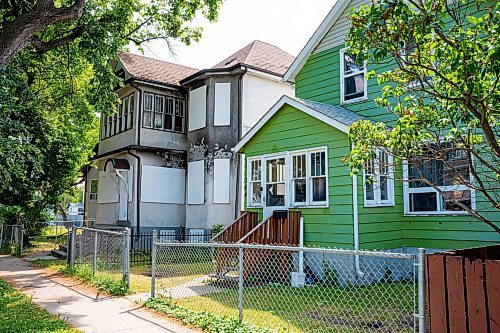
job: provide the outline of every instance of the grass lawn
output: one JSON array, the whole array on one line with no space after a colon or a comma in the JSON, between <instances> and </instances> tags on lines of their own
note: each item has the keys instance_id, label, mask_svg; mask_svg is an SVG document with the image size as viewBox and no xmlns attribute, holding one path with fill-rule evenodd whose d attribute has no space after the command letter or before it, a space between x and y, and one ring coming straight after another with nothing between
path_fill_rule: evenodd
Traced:
<instances>
[{"instance_id":1,"label":"grass lawn","mask_svg":"<svg viewBox=\"0 0 500 333\"><path fill-rule=\"evenodd\" d=\"M244 321L253 326L270 328L279 332L413 332L413 283L402 283L384 284L380 283L372 286L346 288L338 286L309 286L302 288L293 288L289 286L281 286L273 285L244 288ZM234 289L205 295L173 300L176 305L196 311L205 311L231 318L237 318L238 290Z\"/></svg>"},{"instance_id":2,"label":"grass lawn","mask_svg":"<svg viewBox=\"0 0 500 333\"><path fill-rule=\"evenodd\" d=\"M3 280L0 280L0 333L10 333L14 332L31 333L75 333L80 332L61 320L44 310L40 308L27 297L13 288Z\"/></svg>"}]
</instances>

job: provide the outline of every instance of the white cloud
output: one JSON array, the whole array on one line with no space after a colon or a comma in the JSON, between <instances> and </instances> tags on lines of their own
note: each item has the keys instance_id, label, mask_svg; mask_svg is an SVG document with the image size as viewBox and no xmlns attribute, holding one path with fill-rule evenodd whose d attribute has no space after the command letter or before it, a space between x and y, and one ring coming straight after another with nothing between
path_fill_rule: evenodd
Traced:
<instances>
[{"instance_id":1,"label":"white cloud","mask_svg":"<svg viewBox=\"0 0 500 333\"><path fill-rule=\"evenodd\" d=\"M211 67L228 56L256 39L275 45L296 56L307 42L337 0L226 0L221 9L218 21L212 24L200 19L198 24L204 28L203 37L199 43L195 43L188 47L178 42L174 42L175 55L170 54L165 42L157 42L151 43L145 47L145 55L201 69Z\"/></svg>"}]
</instances>

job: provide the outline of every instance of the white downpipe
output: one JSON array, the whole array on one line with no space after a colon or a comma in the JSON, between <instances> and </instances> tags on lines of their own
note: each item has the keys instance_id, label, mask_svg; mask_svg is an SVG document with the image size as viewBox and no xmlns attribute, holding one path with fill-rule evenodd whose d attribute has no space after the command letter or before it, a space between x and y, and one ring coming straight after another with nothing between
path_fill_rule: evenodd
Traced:
<instances>
[{"instance_id":1,"label":"white downpipe","mask_svg":"<svg viewBox=\"0 0 500 333\"><path fill-rule=\"evenodd\" d=\"M124 183L126 192L128 193L126 194L129 194L129 190L128 181L126 180L125 179L121 173L120 170L115 170L115 171L117 175Z\"/></svg>"},{"instance_id":2,"label":"white downpipe","mask_svg":"<svg viewBox=\"0 0 500 333\"><path fill-rule=\"evenodd\" d=\"M359 251L359 227L358 210L358 206L357 175L353 175L352 178L353 189L352 193L353 197L353 215L354 241L354 245L355 251ZM355 270L357 275L361 278L364 276L364 272L361 271L360 266L360 259L358 253L355 256Z\"/></svg>"},{"instance_id":3,"label":"white downpipe","mask_svg":"<svg viewBox=\"0 0 500 333\"><path fill-rule=\"evenodd\" d=\"M300 248L303 248L304 242L304 222L303 217L300 217L299 228L299 244ZM299 255L298 270L299 273L303 273L304 271L304 255L303 251L299 251Z\"/></svg>"}]
</instances>

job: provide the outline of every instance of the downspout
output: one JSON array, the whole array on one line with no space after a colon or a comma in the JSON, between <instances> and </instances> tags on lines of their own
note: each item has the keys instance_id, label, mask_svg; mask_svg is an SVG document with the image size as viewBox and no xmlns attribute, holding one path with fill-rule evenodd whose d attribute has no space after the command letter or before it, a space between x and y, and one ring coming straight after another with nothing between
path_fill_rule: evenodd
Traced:
<instances>
[{"instance_id":1,"label":"downspout","mask_svg":"<svg viewBox=\"0 0 500 333\"><path fill-rule=\"evenodd\" d=\"M240 209L242 204L240 196L244 186L241 188L239 188L241 175L241 167L242 169L241 160L241 154L235 154L237 174L236 177L236 188L237 188L235 200L235 206L234 219L238 218L240 213ZM243 72L238 79L238 142L242 136L242 127L243 123L242 119L243 115L243 100L242 96L243 92L243 77L247 72L249 68L245 67Z\"/></svg>"},{"instance_id":2,"label":"downspout","mask_svg":"<svg viewBox=\"0 0 500 333\"><path fill-rule=\"evenodd\" d=\"M364 272L361 271L360 266L360 259L359 254L356 253L359 251L359 230L358 207L358 202L357 179L357 175L353 175L352 177L353 191L352 189L353 211L353 215L354 237L354 248L356 252L355 257L355 270L357 275L361 278L364 276Z\"/></svg>"},{"instance_id":3,"label":"downspout","mask_svg":"<svg viewBox=\"0 0 500 333\"><path fill-rule=\"evenodd\" d=\"M130 147L128 150L128 154L136 158L137 162L137 175L136 198L136 226L137 230L135 231L137 241L139 239L140 231L140 219L141 217L140 212L142 180L142 165L140 156L135 154L131 152ZM141 139L142 119L142 106L143 90L136 86L131 81L130 85L139 91L139 102L136 114L137 120L137 146L140 146Z\"/></svg>"}]
</instances>

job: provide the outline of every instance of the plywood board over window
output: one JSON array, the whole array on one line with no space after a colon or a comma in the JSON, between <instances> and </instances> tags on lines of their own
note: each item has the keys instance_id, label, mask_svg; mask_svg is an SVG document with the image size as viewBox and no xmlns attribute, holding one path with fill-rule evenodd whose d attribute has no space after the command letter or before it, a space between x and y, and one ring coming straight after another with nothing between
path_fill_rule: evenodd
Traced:
<instances>
[{"instance_id":1,"label":"plywood board over window","mask_svg":"<svg viewBox=\"0 0 500 333\"><path fill-rule=\"evenodd\" d=\"M189 92L189 108L188 112L189 116L189 131L193 131L202 128L206 127L206 93L207 87L203 86Z\"/></svg>"},{"instance_id":2,"label":"plywood board over window","mask_svg":"<svg viewBox=\"0 0 500 333\"><path fill-rule=\"evenodd\" d=\"M229 179L230 175L230 159L214 159L214 173L213 196L213 203L228 204L230 201L230 183Z\"/></svg>"},{"instance_id":3,"label":"plywood board over window","mask_svg":"<svg viewBox=\"0 0 500 333\"><path fill-rule=\"evenodd\" d=\"M111 173L100 171L99 174L99 182L97 199L99 204L106 203L114 203L118 202L119 196L119 184L118 179L115 173Z\"/></svg>"},{"instance_id":4,"label":"plywood board over window","mask_svg":"<svg viewBox=\"0 0 500 333\"><path fill-rule=\"evenodd\" d=\"M230 99L231 83L215 83L215 101L214 122L214 126L229 126L231 121L230 120L231 117L230 112Z\"/></svg>"},{"instance_id":5,"label":"plywood board over window","mask_svg":"<svg viewBox=\"0 0 500 333\"><path fill-rule=\"evenodd\" d=\"M189 162L188 165L188 204L204 204L205 199L204 195L205 191L205 185L204 172L205 174L204 165L204 160Z\"/></svg>"},{"instance_id":6,"label":"plywood board over window","mask_svg":"<svg viewBox=\"0 0 500 333\"><path fill-rule=\"evenodd\" d=\"M185 170L179 169L160 167L144 165L142 168L142 176L141 199L142 202L162 203L179 204L185 204Z\"/></svg>"}]
</instances>

